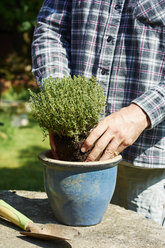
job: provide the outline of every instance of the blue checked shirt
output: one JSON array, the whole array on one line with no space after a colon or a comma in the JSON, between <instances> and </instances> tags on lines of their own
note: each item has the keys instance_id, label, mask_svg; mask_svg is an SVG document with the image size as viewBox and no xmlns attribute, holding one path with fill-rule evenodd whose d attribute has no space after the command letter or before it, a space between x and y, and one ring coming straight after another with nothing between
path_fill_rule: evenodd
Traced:
<instances>
[{"instance_id":1,"label":"blue checked shirt","mask_svg":"<svg viewBox=\"0 0 165 248\"><path fill-rule=\"evenodd\" d=\"M38 82L50 75L54 77L62 77L65 75L84 75L89 78L93 75L98 78L99 82L103 87L107 100L107 115L108 115L133 102L140 106L147 114L151 121L151 125L150 129L144 131L133 145L124 150L122 154L124 160L138 166L149 168L165 168L165 0L71 0L45 0L38 16L32 47L33 67L33 72Z\"/></svg>"}]
</instances>

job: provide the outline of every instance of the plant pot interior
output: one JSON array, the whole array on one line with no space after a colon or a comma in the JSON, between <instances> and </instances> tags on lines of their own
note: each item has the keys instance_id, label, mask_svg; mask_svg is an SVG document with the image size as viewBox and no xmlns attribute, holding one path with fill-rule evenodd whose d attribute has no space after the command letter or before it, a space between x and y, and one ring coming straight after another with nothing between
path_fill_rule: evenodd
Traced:
<instances>
[{"instance_id":1,"label":"plant pot interior","mask_svg":"<svg viewBox=\"0 0 165 248\"><path fill-rule=\"evenodd\" d=\"M81 152L81 148L86 138L85 136L81 136L80 135L78 143L75 139L69 137L63 136L58 136L56 133L54 136L56 146L56 150L58 157L59 160L68 161L75 161L84 162L86 159L91 150L87 151L89 152L83 153Z\"/></svg>"}]
</instances>

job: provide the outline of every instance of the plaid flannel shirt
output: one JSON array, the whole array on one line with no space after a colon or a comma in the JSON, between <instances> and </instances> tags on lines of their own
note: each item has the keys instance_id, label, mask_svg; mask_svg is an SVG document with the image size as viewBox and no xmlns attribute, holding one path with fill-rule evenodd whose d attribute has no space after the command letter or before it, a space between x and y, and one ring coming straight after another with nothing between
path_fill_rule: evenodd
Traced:
<instances>
[{"instance_id":1,"label":"plaid flannel shirt","mask_svg":"<svg viewBox=\"0 0 165 248\"><path fill-rule=\"evenodd\" d=\"M123 159L137 166L149 168L165 168L165 0L69 0L45 0L38 16L32 47L33 72L38 82L50 75L54 77L62 77L65 75L84 75L89 78L93 75L98 78L99 82L103 87L107 98L107 115L112 113L133 102L140 106L147 114L151 122L151 127L143 132L133 145L124 150L122 154Z\"/></svg>"}]
</instances>

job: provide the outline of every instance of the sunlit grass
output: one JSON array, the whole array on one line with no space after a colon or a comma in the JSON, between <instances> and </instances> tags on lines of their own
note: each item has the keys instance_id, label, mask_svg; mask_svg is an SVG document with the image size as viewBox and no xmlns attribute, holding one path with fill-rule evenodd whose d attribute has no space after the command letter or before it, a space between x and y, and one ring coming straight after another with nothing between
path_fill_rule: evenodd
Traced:
<instances>
[{"instance_id":1,"label":"sunlit grass","mask_svg":"<svg viewBox=\"0 0 165 248\"><path fill-rule=\"evenodd\" d=\"M0 132L4 134L0 136L0 190L7 189L14 189L35 190L44 191L43 180L42 165L38 158L38 154L44 150L49 149L48 139L43 142L42 139L42 133L37 123L31 120L28 126L19 128L12 127L11 122L11 118L8 114L4 114L0 113L0 122L4 122L4 126L0 126Z\"/></svg>"}]
</instances>

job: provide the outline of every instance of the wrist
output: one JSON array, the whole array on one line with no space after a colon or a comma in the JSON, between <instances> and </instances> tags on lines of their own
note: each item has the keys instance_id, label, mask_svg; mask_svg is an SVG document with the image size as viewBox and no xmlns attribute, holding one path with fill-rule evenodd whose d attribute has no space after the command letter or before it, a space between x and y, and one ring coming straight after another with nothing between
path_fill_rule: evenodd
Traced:
<instances>
[{"instance_id":1,"label":"wrist","mask_svg":"<svg viewBox=\"0 0 165 248\"><path fill-rule=\"evenodd\" d=\"M137 115L139 119L140 119L144 126L144 129L146 129L150 127L151 123L149 118L147 114L141 107L134 103L132 103L128 106L133 109L132 110L133 112L134 110Z\"/></svg>"}]
</instances>

